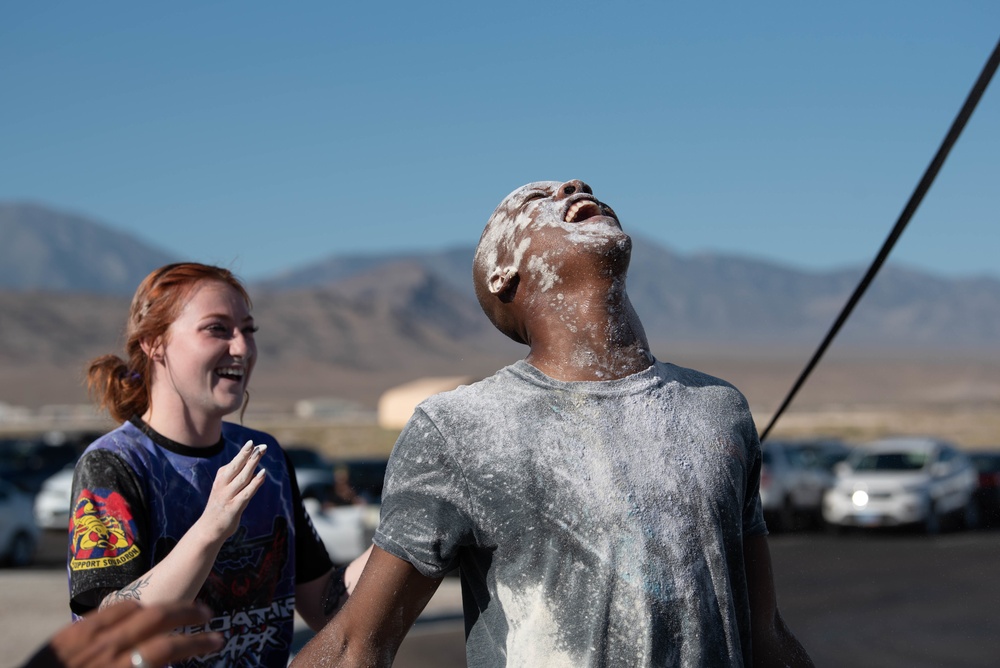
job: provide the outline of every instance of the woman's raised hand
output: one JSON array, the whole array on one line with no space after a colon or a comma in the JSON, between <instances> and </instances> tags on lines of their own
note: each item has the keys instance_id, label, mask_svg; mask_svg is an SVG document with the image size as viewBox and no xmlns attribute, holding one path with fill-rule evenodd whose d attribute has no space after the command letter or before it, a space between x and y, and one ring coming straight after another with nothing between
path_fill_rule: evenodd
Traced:
<instances>
[{"instance_id":1,"label":"woman's raised hand","mask_svg":"<svg viewBox=\"0 0 1000 668\"><path fill-rule=\"evenodd\" d=\"M247 442L232 461L218 470L206 507L199 521L207 524L207 528L223 540L231 536L237 529L242 514L252 497L263 483L266 473L263 468L253 474L267 448L266 444L254 445L252 441Z\"/></svg>"}]
</instances>

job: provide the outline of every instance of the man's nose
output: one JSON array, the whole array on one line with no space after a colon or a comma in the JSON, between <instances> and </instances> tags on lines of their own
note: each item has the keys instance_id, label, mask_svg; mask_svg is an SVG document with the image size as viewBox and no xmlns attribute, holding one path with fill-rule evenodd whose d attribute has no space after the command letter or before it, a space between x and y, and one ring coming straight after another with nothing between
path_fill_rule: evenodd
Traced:
<instances>
[{"instance_id":1,"label":"man's nose","mask_svg":"<svg viewBox=\"0 0 1000 668\"><path fill-rule=\"evenodd\" d=\"M592 195L593 192L590 186L581 180L574 179L566 182L561 185L553 199L558 200L566 198L580 192Z\"/></svg>"}]
</instances>

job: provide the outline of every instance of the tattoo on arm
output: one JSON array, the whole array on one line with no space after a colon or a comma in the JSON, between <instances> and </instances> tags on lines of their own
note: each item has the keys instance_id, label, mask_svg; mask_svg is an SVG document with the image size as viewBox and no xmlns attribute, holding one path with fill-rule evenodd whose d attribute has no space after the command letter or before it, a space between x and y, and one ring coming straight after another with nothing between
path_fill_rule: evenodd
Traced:
<instances>
[{"instance_id":1,"label":"tattoo on arm","mask_svg":"<svg viewBox=\"0 0 1000 668\"><path fill-rule=\"evenodd\" d=\"M150 577L146 576L138 579L119 590L109 593L103 600L99 607L101 610L116 603L127 600L132 600L141 601L141 590L149 584Z\"/></svg>"},{"instance_id":2,"label":"tattoo on arm","mask_svg":"<svg viewBox=\"0 0 1000 668\"><path fill-rule=\"evenodd\" d=\"M327 583L326 591L323 598L323 613L328 617L341 607L346 600L347 596L347 588L345 580L346 566L343 566L332 571Z\"/></svg>"}]
</instances>

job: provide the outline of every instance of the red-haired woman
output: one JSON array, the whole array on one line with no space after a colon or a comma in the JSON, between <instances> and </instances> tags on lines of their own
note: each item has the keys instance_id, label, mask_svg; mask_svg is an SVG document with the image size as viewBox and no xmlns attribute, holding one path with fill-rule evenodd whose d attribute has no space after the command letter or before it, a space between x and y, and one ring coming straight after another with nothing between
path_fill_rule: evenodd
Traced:
<instances>
[{"instance_id":1,"label":"red-haired woman","mask_svg":"<svg viewBox=\"0 0 1000 668\"><path fill-rule=\"evenodd\" d=\"M213 618L204 626L186 629L220 631L227 641L219 652L184 665L287 665L296 609L313 630L321 627L339 608L364 565L364 556L345 569L335 569L306 515L289 462L271 435L222 420L243 406L257 354L250 298L241 282L226 269L194 263L177 263L157 269L141 283L132 301L126 332L126 360L108 354L91 362L87 383L94 398L121 426L94 442L78 461L74 477L68 566L71 608L75 616L128 598L147 603L199 600L212 608Z\"/></svg>"}]
</instances>

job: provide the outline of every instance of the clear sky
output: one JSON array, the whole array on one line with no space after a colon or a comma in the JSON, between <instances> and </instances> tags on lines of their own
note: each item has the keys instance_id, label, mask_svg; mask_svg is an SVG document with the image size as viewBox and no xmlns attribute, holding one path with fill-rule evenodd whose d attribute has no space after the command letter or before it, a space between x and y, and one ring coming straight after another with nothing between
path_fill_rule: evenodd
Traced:
<instances>
[{"instance_id":1,"label":"clear sky","mask_svg":"<svg viewBox=\"0 0 1000 668\"><path fill-rule=\"evenodd\" d=\"M582 178L619 213L625 227L682 252L731 252L816 270L869 263L897 218L1000 36L1000 3L995 0L720 3L617 2L176 2L0 2L0 200L32 200L106 222L178 256L229 265L251 280L333 255L473 245L493 207L513 188L533 180ZM1000 80L995 79L891 260L950 276L1000 273Z\"/></svg>"}]
</instances>

